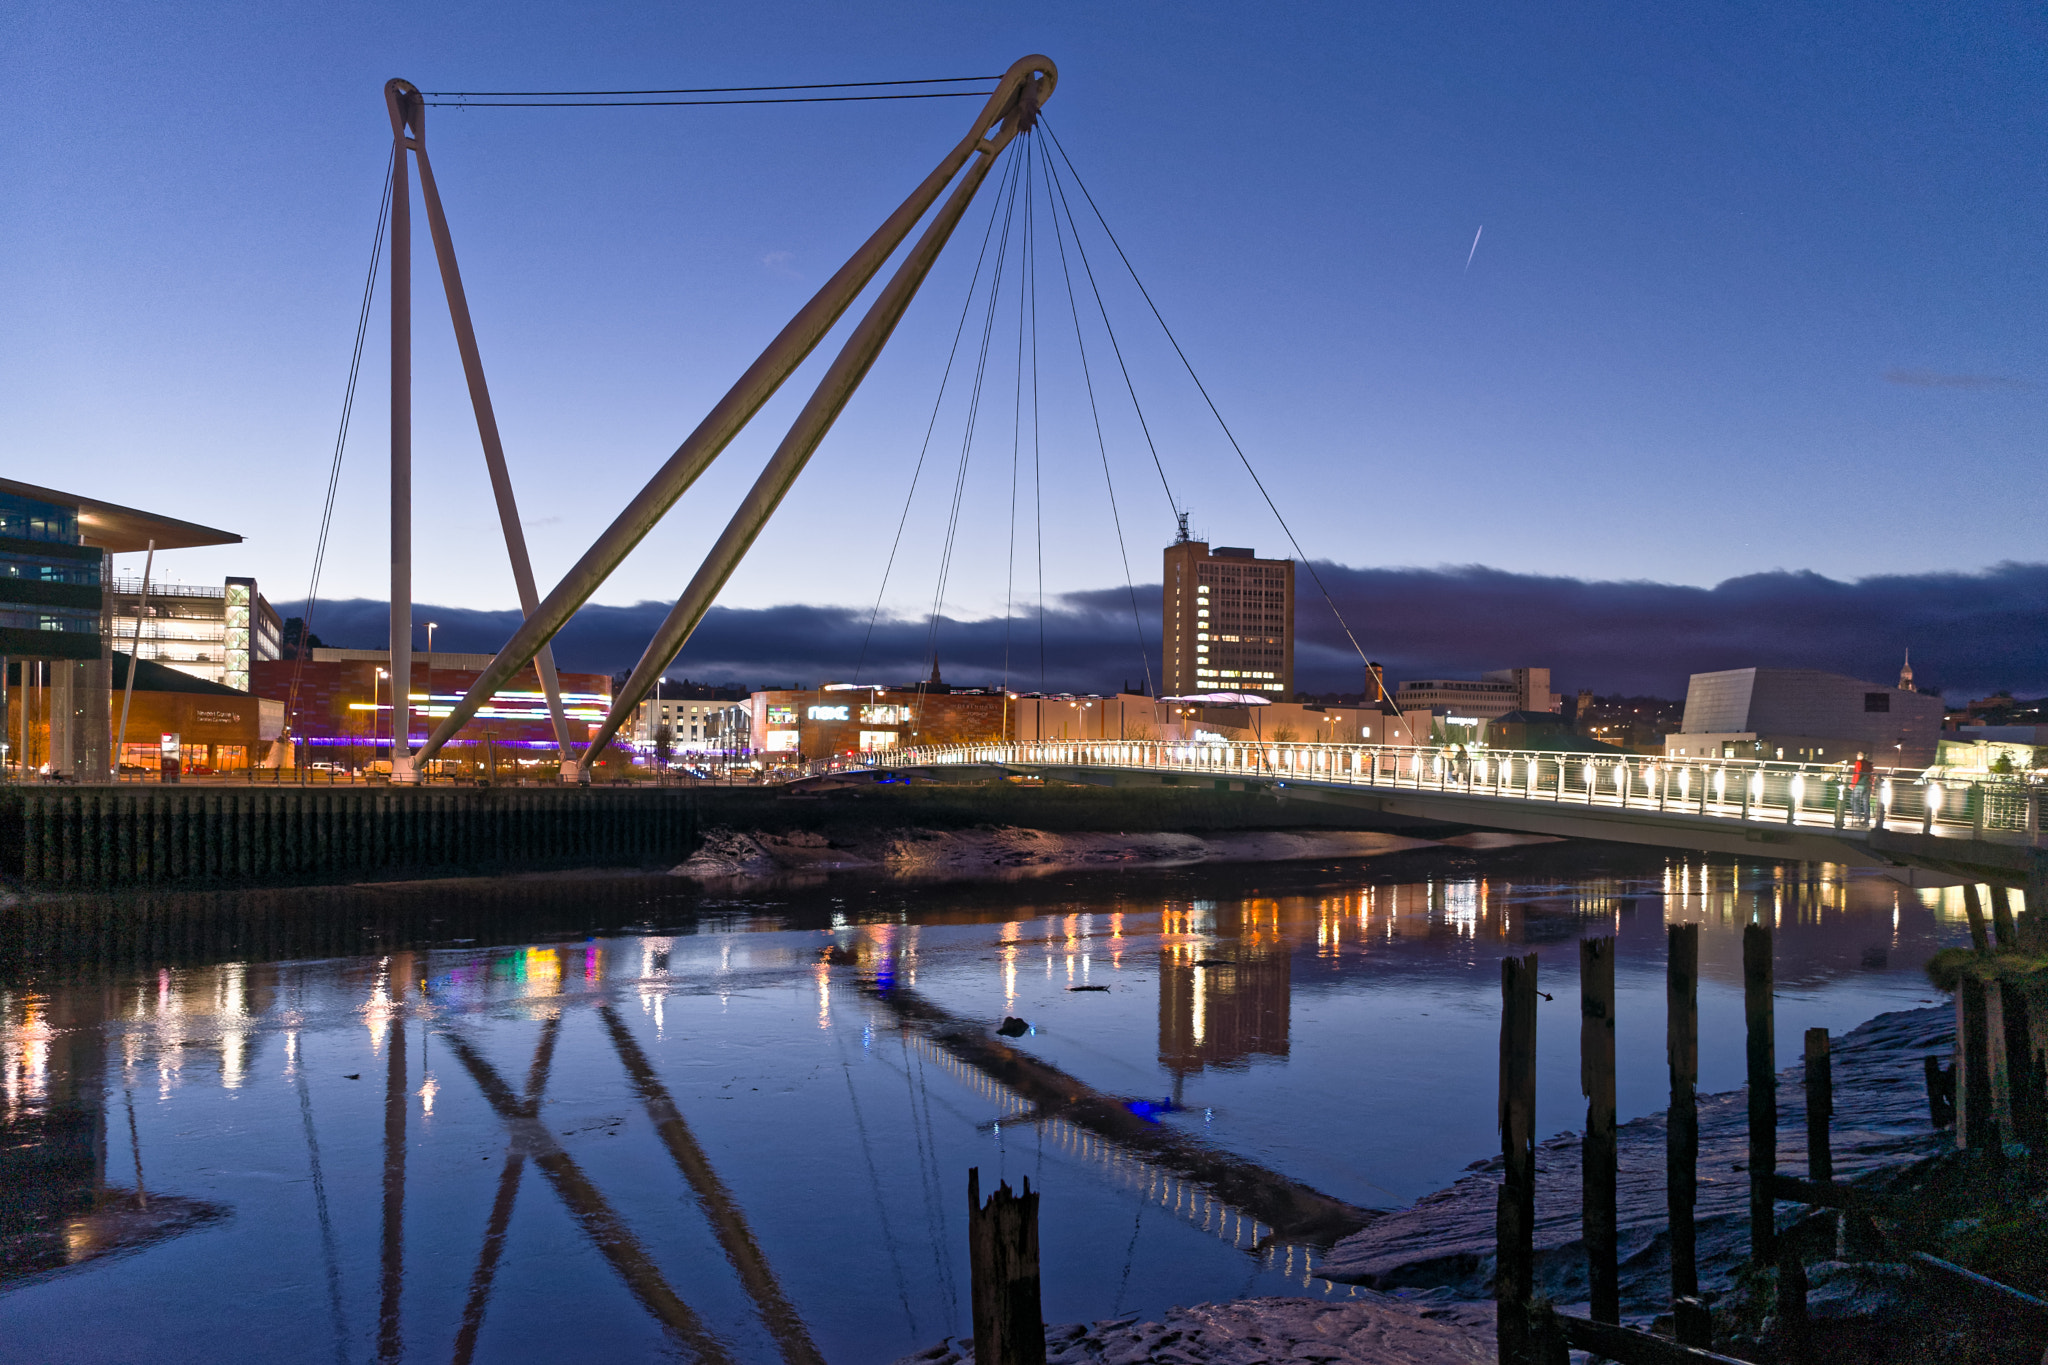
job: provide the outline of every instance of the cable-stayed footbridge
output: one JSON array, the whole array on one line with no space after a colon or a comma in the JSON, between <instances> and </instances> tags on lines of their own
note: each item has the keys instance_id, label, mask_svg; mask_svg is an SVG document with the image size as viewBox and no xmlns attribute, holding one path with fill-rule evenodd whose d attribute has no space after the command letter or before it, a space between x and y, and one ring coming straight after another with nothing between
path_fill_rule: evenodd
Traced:
<instances>
[{"instance_id":1,"label":"cable-stayed footbridge","mask_svg":"<svg viewBox=\"0 0 2048 1365\"><path fill-rule=\"evenodd\" d=\"M2042 836L2042 789L2015 780L1959 780L1932 769L1877 770L1855 783L1845 768L1791 762L1317 743L1116 741L1103 740L908 748L813 765L808 777L845 780L878 773L1031 778L1076 784L1264 789L1286 800L1332 802L1406 821L1649 845L1710 853L1874 867L1907 866L2001 886L2026 887L2030 909L2048 910L2048 845Z\"/></svg>"}]
</instances>

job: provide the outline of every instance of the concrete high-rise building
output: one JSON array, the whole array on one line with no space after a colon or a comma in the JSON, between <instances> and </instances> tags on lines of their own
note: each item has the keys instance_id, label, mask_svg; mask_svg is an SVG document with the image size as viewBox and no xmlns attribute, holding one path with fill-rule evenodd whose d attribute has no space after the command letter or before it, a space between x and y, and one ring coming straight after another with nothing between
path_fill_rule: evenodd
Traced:
<instances>
[{"instance_id":1,"label":"concrete high-rise building","mask_svg":"<svg viewBox=\"0 0 2048 1365\"><path fill-rule=\"evenodd\" d=\"M1228 691L1291 697L1294 689L1294 563L1287 559L1259 559L1250 548L1218 547L1212 552L1206 541L1179 540L1164 551L1163 614L1163 692L1169 697Z\"/></svg>"}]
</instances>

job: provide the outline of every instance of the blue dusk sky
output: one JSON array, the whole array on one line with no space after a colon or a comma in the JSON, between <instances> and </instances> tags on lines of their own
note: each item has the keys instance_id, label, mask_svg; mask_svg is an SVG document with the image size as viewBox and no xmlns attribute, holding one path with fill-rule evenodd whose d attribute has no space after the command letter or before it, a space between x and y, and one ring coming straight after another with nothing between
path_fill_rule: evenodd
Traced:
<instances>
[{"instance_id":1,"label":"blue dusk sky","mask_svg":"<svg viewBox=\"0 0 2048 1365\"><path fill-rule=\"evenodd\" d=\"M103 4L14 5L0 19L0 75L11 93L0 143L0 471L233 530L247 543L159 561L185 582L253 573L275 601L304 596L390 138L380 89L395 74L431 91L691 87L988 75L1035 51L1061 68L1047 118L1310 558L1364 572L1457 569L1460 582L1648 582L1702 590L1752 574L2038 584L1993 566L2043 560L2039 486L2047 399L2047 27L2038 8L2013 5L748 4ZM430 109L427 126L543 591L566 569L790 315L965 131L975 99L680 109ZM1000 612L1048 596L1122 590L1125 577L1042 183L1035 180L1040 430L1035 527L1030 423L1017 435L1019 247L1013 246L985 367L980 422L963 479L960 454L985 302L975 301L883 604L905 617L931 610L957 479L960 511L944 605L961 620ZM1023 239L1024 201L1006 216L993 177L890 346L723 598L734 608L872 606L991 213ZM422 216L415 212L416 600L489 612L515 601ZM1085 245L1175 500L1210 540L1287 554L1285 539L1092 220ZM675 596L847 331L846 322L594 599L612 607ZM380 280L322 597L385 595L386 297ZM1132 578L1152 594L1174 516L1081 276L1084 329ZM2048 680L2038 643L1998 682ZM1361 587L1353 620L1376 652L1374 603Z\"/></svg>"}]
</instances>

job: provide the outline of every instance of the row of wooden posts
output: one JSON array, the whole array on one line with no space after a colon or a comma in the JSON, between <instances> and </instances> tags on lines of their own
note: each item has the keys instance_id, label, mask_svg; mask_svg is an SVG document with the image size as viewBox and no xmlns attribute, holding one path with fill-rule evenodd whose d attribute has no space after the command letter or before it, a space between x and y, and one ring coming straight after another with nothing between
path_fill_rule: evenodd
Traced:
<instances>
[{"instance_id":1,"label":"row of wooden posts","mask_svg":"<svg viewBox=\"0 0 2048 1365\"><path fill-rule=\"evenodd\" d=\"M1534 1283L1536 955L1504 959L1499 1101L1504 1170L1497 1211L1497 1295L1499 1356L1504 1365L1557 1365L1575 1348L1628 1365L1742 1363L1713 1352L1710 1313L1700 1296L1694 1214L1698 1184L1698 925L1668 925L1666 1028L1670 1087L1666 1159L1673 1341L1620 1326L1613 939L1580 941L1581 1084L1588 1105L1582 1152L1582 1237L1588 1260L1589 1314L1584 1318L1559 1313L1536 1297ZM1806 1322L1806 1276L1796 1250L1780 1242L1774 1207L1782 1199L1864 1219L1868 1201L1835 1181L1829 1130L1834 1110L1831 1046L1827 1029L1806 1030L1804 1053L1808 1170L1804 1180L1778 1170L1773 930L1756 922L1744 928L1743 957L1751 1264L1778 1269L1775 1306L1781 1339L1795 1344ZM1998 983L1965 977L1958 995L1956 1066L1925 1058L1930 1121L1937 1127L1958 1124L1958 1144L2001 1156L2008 1133L2039 1151L2048 1131L2040 1055L2033 1045L2026 1001L2014 990L1997 999ZM1923 1253L1905 1259L1990 1308L2048 1326L2048 1304ZM1991 953L1975 888L1970 887L1969 908L1977 949ZM2009 910L1992 919L2000 948L2018 947ZM1993 1033L2000 1033L2008 1065L1994 1067ZM2005 1095L1994 1095L1994 1077L2004 1079Z\"/></svg>"},{"instance_id":2,"label":"row of wooden posts","mask_svg":"<svg viewBox=\"0 0 2048 1365\"><path fill-rule=\"evenodd\" d=\"M1588 1259L1589 1313L1585 1319L1556 1314L1537 1302L1534 1281L1536 1138L1535 1120L1537 955L1503 959L1499 1102L1504 1172L1498 1196L1496 1297L1499 1356L1504 1365L1546 1365L1568 1346L1624 1362L1733 1360L1712 1354L1710 1314L1699 1292L1695 1211L1698 1183L1698 924L1668 925L1666 1016L1669 1095L1666 1160L1672 1313L1679 1355L1670 1341L1620 1326L1614 939L1580 940L1580 1083L1588 1105L1582 1148L1582 1237ZM1777 1120L1772 930L1752 923L1743 939L1751 1240L1755 1263L1771 1265L1776 1257L1774 1204L1781 1194L1776 1147ZM1811 1028L1805 1037L1809 1178L1816 1185L1831 1185L1832 1071L1828 1032Z\"/></svg>"},{"instance_id":3,"label":"row of wooden posts","mask_svg":"<svg viewBox=\"0 0 2048 1365\"><path fill-rule=\"evenodd\" d=\"M1695 1214L1698 1180L1698 924L1667 926L1666 1020L1669 1081L1666 1160L1671 1296L1675 1341L1620 1325L1615 939L1594 937L1580 942L1580 1063L1587 1113L1582 1148L1582 1237L1588 1260L1589 1316L1558 1314L1535 1295L1537 955L1503 959L1498 1110L1504 1165L1497 1207L1497 1331L1502 1365L1554 1365L1575 1348L1628 1365L1745 1365L1712 1349L1711 1315L1700 1295ZM1806 1281L1800 1259L1779 1244L1774 1205L1781 1199L1851 1212L1862 1208L1854 1191L1835 1183L1830 1132L1834 1110L1831 1042L1826 1028L1808 1029L1803 1040L1808 1173L1803 1180L1779 1171L1773 930L1757 922L1744 928L1743 957L1751 1262L1779 1268L1777 1309L1782 1331L1793 1332L1804 1321ZM976 1169L969 1172L969 1230L975 1358L979 1365L1043 1365L1036 1195L1026 1181L1020 1196L1003 1183L984 1205ZM1978 1004L1959 993L1958 1062L1954 1070L1926 1058L1930 1119L1938 1128L1973 1113L1958 1141L1996 1149L2002 1141L1992 1115L1991 1064L1982 982L1975 982ZM1919 1267L2009 1310L2048 1322L2048 1305L1924 1254L1915 1254ZM2037 1144L2043 1137L2042 1086L2014 1082L2011 1105L2017 1136ZM2024 1004L2003 1014L2013 1055L2033 1058ZM2008 926L1999 924L2002 945L2015 944Z\"/></svg>"}]
</instances>

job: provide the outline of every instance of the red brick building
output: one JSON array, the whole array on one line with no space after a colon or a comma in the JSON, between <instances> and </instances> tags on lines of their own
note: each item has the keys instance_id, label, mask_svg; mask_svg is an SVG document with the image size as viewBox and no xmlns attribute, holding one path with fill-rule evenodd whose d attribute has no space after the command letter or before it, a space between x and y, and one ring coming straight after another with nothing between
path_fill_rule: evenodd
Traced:
<instances>
[{"instance_id":1,"label":"red brick building","mask_svg":"<svg viewBox=\"0 0 2048 1365\"><path fill-rule=\"evenodd\" d=\"M251 690L256 696L291 703L286 719L298 763L328 763L354 771L388 764L390 757L392 701L386 651L315 648L304 662L290 659L251 662ZM435 762L463 771L555 767L561 760L537 672L529 664L449 742ZM415 653L412 672L412 744L416 749L478 678L490 655ZM559 677L573 745L579 750L601 723L611 703L611 679L601 674L561 672ZM298 693L291 698L294 671L298 671Z\"/></svg>"}]
</instances>

